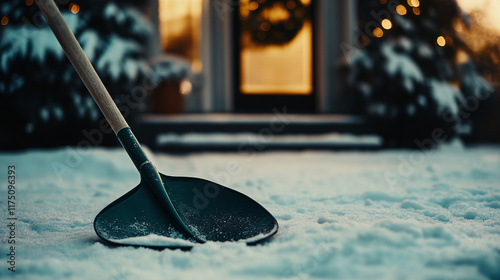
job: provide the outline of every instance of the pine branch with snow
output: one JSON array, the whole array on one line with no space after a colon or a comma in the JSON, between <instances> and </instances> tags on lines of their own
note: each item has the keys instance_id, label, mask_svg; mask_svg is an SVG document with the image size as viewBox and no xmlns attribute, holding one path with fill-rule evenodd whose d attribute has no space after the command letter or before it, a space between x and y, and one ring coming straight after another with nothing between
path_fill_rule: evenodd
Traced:
<instances>
[{"instance_id":1,"label":"pine branch with snow","mask_svg":"<svg viewBox=\"0 0 500 280\"><path fill-rule=\"evenodd\" d=\"M87 128L98 127L102 117L97 107L64 54L62 49L38 11L36 5L26 6L24 1L0 4L0 10L10 15L12 19L7 26L0 29L0 108L2 130L25 142L37 141L41 146L76 143L83 138L82 129ZM152 31L150 23L134 5L111 2L91 2L86 9L75 15L60 7L63 15L112 96L119 105L130 95L134 86L140 85L148 69L145 44ZM136 108L128 108L133 113Z\"/></svg>"},{"instance_id":2,"label":"pine branch with snow","mask_svg":"<svg viewBox=\"0 0 500 280\"><path fill-rule=\"evenodd\" d=\"M391 23L391 28L385 30L379 22L379 37L369 34L369 43L351 53L344 66L347 70L346 91L356 94L361 102L356 105L364 107L364 111L376 125L381 126L381 133L391 145L405 146L412 145L415 139L429 137L434 129L441 128L445 130L449 139L456 135L462 124L467 121L462 118L461 111L470 97L483 96L491 92L491 88L481 76L471 60L459 61L456 56L469 53L467 46L459 37L453 27L453 22L462 21L465 25L470 24L469 18L461 12L455 0L444 1L422 1L416 11L409 5L413 2L402 3L406 10L405 15L385 13L386 17ZM360 14L360 30L366 30L364 25L376 28L373 24L374 11L388 11L389 6L380 4L376 1L362 0L359 6L363 9ZM437 40L441 35L446 45L439 45Z\"/></svg>"}]
</instances>

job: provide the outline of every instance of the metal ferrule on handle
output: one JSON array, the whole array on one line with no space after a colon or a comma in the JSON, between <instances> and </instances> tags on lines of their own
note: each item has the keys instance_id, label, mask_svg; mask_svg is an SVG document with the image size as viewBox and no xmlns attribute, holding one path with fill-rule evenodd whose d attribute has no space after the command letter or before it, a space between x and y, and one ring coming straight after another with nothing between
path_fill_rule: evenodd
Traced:
<instances>
[{"instance_id":1,"label":"metal ferrule on handle","mask_svg":"<svg viewBox=\"0 0 500 280\"><path fill-rule=\"evenodd\" d=\"M141 147L140 144L133 133L129 127L125 127L120 129L116 135L121 144L124 148L133 162L136 167L139 171L142 164L149 162L149 160L144 152Z\"/></svg>"}]
</instances>

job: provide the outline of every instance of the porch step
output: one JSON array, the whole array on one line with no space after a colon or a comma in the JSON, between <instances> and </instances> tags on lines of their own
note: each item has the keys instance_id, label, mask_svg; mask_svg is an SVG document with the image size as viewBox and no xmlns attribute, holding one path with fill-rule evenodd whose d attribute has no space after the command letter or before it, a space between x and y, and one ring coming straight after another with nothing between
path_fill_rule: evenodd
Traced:
<instances>
[{"instance_id":1,"label":"porch step","mask_svg":"<svg viewBox=\"0 0 500 280\"><path fill-rule=\"evenodd\" d=\"M345 115L303 115L281 114L277 112L273 114L188 114L171 116L145 115L136 124L134 129L142 143L154 150L168 152L221 151L245 151L286 150L323 149L376 149L382 147L382 140L366 122L363 118Z\"/></svg>"}]
</instances>

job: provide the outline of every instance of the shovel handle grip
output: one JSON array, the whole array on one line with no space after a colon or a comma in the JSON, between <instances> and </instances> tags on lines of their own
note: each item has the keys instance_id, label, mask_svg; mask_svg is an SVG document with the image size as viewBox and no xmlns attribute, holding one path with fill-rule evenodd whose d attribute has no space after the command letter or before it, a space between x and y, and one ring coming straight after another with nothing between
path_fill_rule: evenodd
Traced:
<instances>
[{"instance_id":1,"label":"shovel handle grip","mask_svg":"<svg viewBox=\"0 0 500 280\"><path fill-rule=\"evenodd\" d=\"M83 82L112 128L115 134L119 132L121 128L128 127L128 124L119 110L100 79L91 63L87 57L53 0L35 0L48 24Z\"/></svg>"}]
</instances>

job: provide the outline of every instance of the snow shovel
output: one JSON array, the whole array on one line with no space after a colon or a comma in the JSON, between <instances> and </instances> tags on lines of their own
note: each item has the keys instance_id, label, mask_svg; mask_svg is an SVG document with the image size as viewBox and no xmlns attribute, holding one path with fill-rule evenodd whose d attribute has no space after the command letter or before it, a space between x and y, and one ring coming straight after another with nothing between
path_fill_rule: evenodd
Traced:
<instances>
[{"instance_id":1,"label":"snow shovel","mask_svg":"<svg viewBox=\"0 0 500 280\"><path fill-rule=\"evenodd\" d=\"M203 179L184 177L174 177L161 174L147 157L134 135L95 71L53 0L36 0L37 4L72 64L112 128L120 142L132 160L141 176L141 182L133 189L104 208L94 219L94 228L98 236L111 243L152 247L191 247L195 244L209 241L222 242L230 241L254 244L266 240L278 231L277 221L267 210L255 201L243 194L215 183Z\"/></svg>"}]
</instances>

